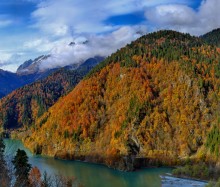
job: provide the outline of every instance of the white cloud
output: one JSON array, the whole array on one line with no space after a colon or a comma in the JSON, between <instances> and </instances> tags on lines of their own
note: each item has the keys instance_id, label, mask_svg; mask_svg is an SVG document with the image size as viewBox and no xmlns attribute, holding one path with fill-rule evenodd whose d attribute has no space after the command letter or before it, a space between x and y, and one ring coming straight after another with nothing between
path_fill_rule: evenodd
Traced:
<instances>
[{"instance_id":1,"label":"white cloud","mask_svg":"<svg viewBox=\"0 0 220 187\"><path fill-rule=\"evenodd\" d=\"M207 10L207 5L210 10L216 7L210 5L210 1L216 1L214 0L210 0L204 1L199 10L196 11L188 6L191 1L187 0L178 1L176 0L161 0L157 1L151 0L115 0L103 2L102 0L91 1L71 0L45 0L39 2L37 8L32 14L35 24L32 26L42 31L45 36L32 39L24 43L24 49L29 50L35 50L42 53L51 54L51 57L41 63L40 69L45 69L66 66L74 63L78 63L90 57L99 56L107 56L119 49L140 36L136 32L142 29L145 34L147 26L114 26L105 24L105 20L112 16L125 14L140 11L145 11L146 18L151 21L152 25L161 28L166 28L197 34L205 28L200 26L201 22L201 17L207 17L209 20L209 13L205 14ZM77 44L71 46L67 45L73 41ZM90 41L86 45L81 42L86 40ZM109 33L107 34L99 34L101 33Z\"/></svg>"},{"instance_id":2,"label":"white cloud","mask_svg":"<svg viewBox=\"0 0 220 187\"><path fill-rule=\"evenodd\" d=\"M180 1L176 0L119 0L113 0L109 1L97 0L93 1L89 0L45 0L38 4L38 8L32 13L32 17L35 21L34 27L51 34L57 36L63 36L71 32L78 33L99 33L104 32L111 31L115 30L115 27L111 25L107 25L103 22L112 16L127 14L139 11L144 11L145 8L158 5L158 4L177 3ZM188 4L191 0L181 0L181 3L186 3Z\"/></svg>"},{"instance_id":3,"label":"white cloud","mask_svg":"<svg viewBox=\"0 0 220 187\"><path fill-rule=\"evenodd\" d=\"M7 61L11 58L12 54L2 51L0 51L1 60L0 61L0 65L7 63L5 62Z\"/></svg>"},{"instance_id":4,"label":"white cloud","mask_svg":"<svg viewBox=\"0 0 220 187\"><path fill-rule=\"evenodd\" d=\"M26 55L25 53L21 52L17 52L17 53L5 51L0 51L1 60L0 61L0 68L6 70L7 70L15 72L17 68L18 67L14 64L16 64L20 62L20 60L23 60Z\"/></svg>"},{"instance_id":5,"label":"white cloud","mask_svg":"<svg viewBox=\"0 0 220 187\"><path fill-rule=\"evenodd\" d=\"M158 28L162 29L160 28L172 29L184 32L188 32L194 35L200 35L210 31L216 28L220 27L220 12L219 14L220 6L220 1L218 0L204 0L197 11L185 5L174 4L162 5L157 6L150 9L147 9L145 15L148 20Z\"/></svg>"},{"instance_id":6,"label":"white cloud","mask_svg":"<svg viewBox=\"0 0 220 187\"><path fill-rule=\"evenodd\" d=\"M38 28L44 32L58 36L64 36L68 34L72 28L74 33L79 33L87 31L92 32L103 31L104 26L101 22L105 14L104 10L99 9L100 6L94 6L97 4L92 1L83 2L78 0L74 1L68 0L59 1L61 0L50 0L42 2L38 5L38 9L32 13L32 18L37 21L33 27Z\"/></svg>"},{"instance_id":7,"label":"white cloud","mask_svg":"<svg viewBox=\"0 0 220 187\"><path fill-rule=\"evenodd\" d=\"M46 54L53 54L50 58L42 64L42 68L51 68L57 66L62 66L78 62L95 55L107 56L121 47L140 36L136 34L136 31L143 30L146 32L146 27L151 31L161 29L172 29L197 35L203 34L215 28L220 27L220 0L204 0L198 9L194 9L190 7L194 1L190 0L114 0L107 1L99 0L91 0L22 0L36 3L36 10L31 14L30 21L31 25L27 26L27 34L25 28L22 33L1 38L0 49L12 49L12 51L1 56L0 69L5 64L11 64L13 59L15 67L22 63L29 58L35 58L39 55ZM126 26L110 24L106 22L110 17L115 16L133 13L136 12L145 12L146 20L140 24L146 26ZM13 23L10 17L0 17L0 28L5 27ZM26 54L17 58L12 58L12 54L16 54L19 49ZM77 43L73 46L67 46L72 41ZM85 45L81 42L86 40L90 41Z\"/></svg>"},{"instance_id":8,"label":"white cloud","mask_svg":"<svg viewBox=\"0 0 220 187\"><path fill-rule=\"evenodd\" d=\"M134 40L141 36L141 35L136 32L140 31L142 33L146 33L146 27L142 26L125 26L109 34L101 35L88 34L82 37L75 38L75 44L70 46L63 41L58 44L51 52L51 57L46 60L42 62L40 68L45 69L57 67L61 67L72 64L81 62L91 57L98 56L103 56L103 57L107 56ZM89 41L85 43L85 41ZM69 42L70 43L71 39Z\"/></svg>"},{"instance_id":9,"label":"white cloud","mask_svg":"<svg viewBox=\"0 0 220 187\"><path fill-rule=\"evenodd\" d=\"M50 51L53 47L54 46L53 43L48 40L49 39L43 38L36 38L25 42L23 46L24 49L29 50L33 50L44 53Z\"/></svg>"},{"instance_id":10,"label":"white cloud","mask_svg":"<svg viewBox=\"0 0 220 187\"><path fill-rule=\"evenodd\" d=\"M26 47L24 47L24 43L30 43L29 46L33 41L35 44L34 40L39 38L35 33L27 33L24 31L21 33L17 33L17 32L13 34L9 32L11 34L3 34L1 32L0 39L0 59L1 63L0 64L0 68L3 69L9 70L14 72L19 65L25 61L29 59L34 58L33 59L40 55L45 54L45 51L38 51L35 47L30 48ZM51 50L52 46L51 48L47 51ZM39 49L40 50L40 45L39 47L38 45ZM7 68L5 65L7 64ZM9 63L10 65L9 67L8 65Z\"/></svg>"},{"instance_id":11,"label":"white cloud","mask_svg":"<svg viewBox=\"0 0 220 187\"><path fill-rule=\"evenodd\" d=\"M220 11L219 13L220 7L220 1L218 0L206 0L205 2L204 0L198 12L199 21L199 25L197 26L198 28L200 24L200 27L201 33L204 33L209 31L215 28L216 28L220 27Z\"/></svg>"},{"instance_id":12,"label":"white cloud","mask_svg":"<svg viewBox=\"0 0 220 187\"><path fill-rule=\"evenodd\" d=\"M94 1L86 0L83 1L79 0L44 0L39 3L36 10L31 14L34 21L33 27L38 29L50 36L49 38L38 38L25 43L24 48L35 49L38 51L48 51L48 49L54 47L50 53L51 57L42 63L41 68L44 69L68 65L73 63L77 63L86 59L97 55L101 56L105 56L109 55L133 40L141 36L135 33L140 30L146 33L146 26L131 26L109 25L103 22L112 16L127 14L139 11L142 11L148 7L157 5L163 3L173 3L180 2L177 0L160 0L156 1L150 0L114 0L108 1L98 0ZM81 39L90 41L85 45L76 41ZM68 46L67 44L73 41L77 43L73 46ZM189 0L183 0L182 3L189 3ZM110 33L108 34L99 34L101 33Z\"/></svg>"},{"instance_id":13,"label":"white cloud","mask_svg":"<svg viewBox=\"0 0 220 187\"><path fill-rule=\"evenodd\" d=\"M148 10L145 14L148 19L155 23L162 25L169 25L173 26L180 25L188 25L192 24L196 21L195 17L196 15L192 8L187 7L189 6L181 5L161 5L154 8Z\"/></svg>"}]
</instances>

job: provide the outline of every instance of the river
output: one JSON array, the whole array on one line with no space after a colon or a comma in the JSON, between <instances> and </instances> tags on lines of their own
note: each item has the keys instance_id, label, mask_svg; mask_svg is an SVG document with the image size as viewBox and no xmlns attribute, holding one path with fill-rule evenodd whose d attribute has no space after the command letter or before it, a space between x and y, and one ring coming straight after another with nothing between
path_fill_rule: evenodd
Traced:
<instances>
[{"instance_id":1,"label":"river","mask_svg":"<svg viewBox=\"0 0 220 187\"><path fill-rule=\"evenodd\" d=\"M29 161L32 167L37 166L43 174L44 170L50 174L54 174L59 173L65 176L72 176L76 177L78 181L86 187L161 187L161 179L160 175L163 175L172 171L170 168L153 168L143 169L133 172L123 172L112 169L102 165L88 163L77 161L72 161L60 160L48 157L38 156L32 154L29 150L25 148L21 142L17 140L5 139L6 148L5 153L10 160L15 155L18 148L25 150L29 158Z\"/></svg>"}]
</instances>

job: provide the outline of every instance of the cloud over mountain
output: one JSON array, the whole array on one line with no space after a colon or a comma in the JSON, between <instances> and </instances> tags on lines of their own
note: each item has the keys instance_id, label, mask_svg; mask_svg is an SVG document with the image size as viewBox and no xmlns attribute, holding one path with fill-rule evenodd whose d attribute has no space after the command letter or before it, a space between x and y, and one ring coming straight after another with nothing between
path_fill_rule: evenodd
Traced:
<instances>
[{"instance_id":1,"label":"cloud over mountain","mask_svg":"<svg viewBox=\"0 0 220 187\"><path fill-rule=\"evenodd\" d=\"M128 0L113 0L109 1L97 0L96 1L86 0L23 0L16 3L12 0L3 0L0 3L0 11L4 12L0 17L0 28L2 28L0 48L1 59L0 68L13 70L26 60L31 58L33 59L41 55L52 54L51 58L41 66L44 68L55 66L61 66L83 60L89 56L102 55L106 56L133 40L137 38L136 32L144 33L162 29L171 29L196 35L200 35L219 27L220 27L220 13L219 15L220 4L219 0ZM16 13L12 11L10 13L11 8L21 10L17 19ZM78 42L79 38L90 41L85 45ZM13 63L13 56L18 53L21 54ZM75 46L67 46L71 42L75 42Z\"/></svg>"},{"instance_id":2,"label":"cloud over mountain","mask_svg":"<svg viewBox=\"0 0 220 187\"><path fill-rule=\"evenodd\" d=\"M81 62L91 57L97 56L101 56L105 57L109 55L132 41L136 39L146 32L146 28L142 26L125 26L113 32L108 34L102 35L87 34L82 37L78 37L73 40L71 45L67 45L67 43L63 43L58 45L51 50L51 57L50 57L41 63L41 69L45 69L57 67L61 67L72 64Z\"/></svg>"}]
</instances>

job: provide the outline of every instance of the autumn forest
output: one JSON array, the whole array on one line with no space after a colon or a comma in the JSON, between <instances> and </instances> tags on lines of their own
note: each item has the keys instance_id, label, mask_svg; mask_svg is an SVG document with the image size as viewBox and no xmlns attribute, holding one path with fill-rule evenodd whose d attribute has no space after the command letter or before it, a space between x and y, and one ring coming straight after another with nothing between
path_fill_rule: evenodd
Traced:
<instances>
[{"instance_id":1,"label":"autumn forest","mask_svg":"<svg viewBox=\"0 0 220 187\"><path fill-rule=\"evenodd\" d=\"M168 30L164 30L145 35L119 50L94 67L85 68L78 71L62 69L42 80L23 87L17 90L0 100L0 122L1 132L10 133L12 138L20 139L33 153L51 156L55 158L85 160L90 162L101 163L120 170L132 171L142 166L171 166L184 165L189 160L194 164L202 162L214 168L220 163L219 157L220 153L220 106L219 102L220 96L220 66L219 29L201 37L195 37L190 35Z\"/></svg>"}]
</instances>

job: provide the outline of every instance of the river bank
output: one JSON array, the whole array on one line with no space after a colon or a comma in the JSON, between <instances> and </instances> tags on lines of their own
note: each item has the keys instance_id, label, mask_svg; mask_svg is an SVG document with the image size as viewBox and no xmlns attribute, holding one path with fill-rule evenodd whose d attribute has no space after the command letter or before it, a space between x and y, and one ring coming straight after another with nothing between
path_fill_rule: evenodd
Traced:
<instances>
[{"instance_id":1,"label":"river bank","mask_svg":"<svg viewBox=\"0 0 220 187\"><path fill-rule=\"evenodd\" d=\"M169 187L167 186L177 187L181 186L184 182L188 181L189 184L196 184L195 180L178 178L171 176L167 175L167 173L172 173L173 168L156 167L146 168L142 168L133 172L124 172L110 168L106 167L105 165L79 161L73 161L57 159L50 157L46 157L38 155L33 155L28 149L24 147L21 141L17 140L5 139L6 145L6 154L12 157L16 152L18 148L26 150L30 162L33 167L36 166L39 168L42 173L45 171L50 174L60 173L65 176L73 176L77 178L80 182L86 186L96 187L100 187L104 185L108 187L112 186L113 183L115 187L131 187L135 186L140 187ZM105 183L110 180L114 182L110 184ZM203 182L204 185L198 187L203 187L208 183Z\"/></svg>"},{"instance_id":2,"label":"river bank","mask_svg":"<svg viewBox=\"0 0 220 187\"><path fill-rule=\"evenodd\" d=\"M118 187L161 187L161 180L160 175L164 175L164 174L172 172L172 168L155 168L141 169L134 172L123 172L113 169L107 167L99 164L95 164L76 161L72 161L55 159L50 157L46 157L38 155L34 155L27 149L22 145L21 141L15 140L7 139L5 140L6 146L6 152L8 159L14 156L18 148L26 151L29 158L29 161L33 168L36 165L43 174L45 170L49 174L55 174L59 173L65 176L72 177L72 176L76 177L78 181L86 187L113 187L111 186Z\"/></svg>"}]
</instances>

